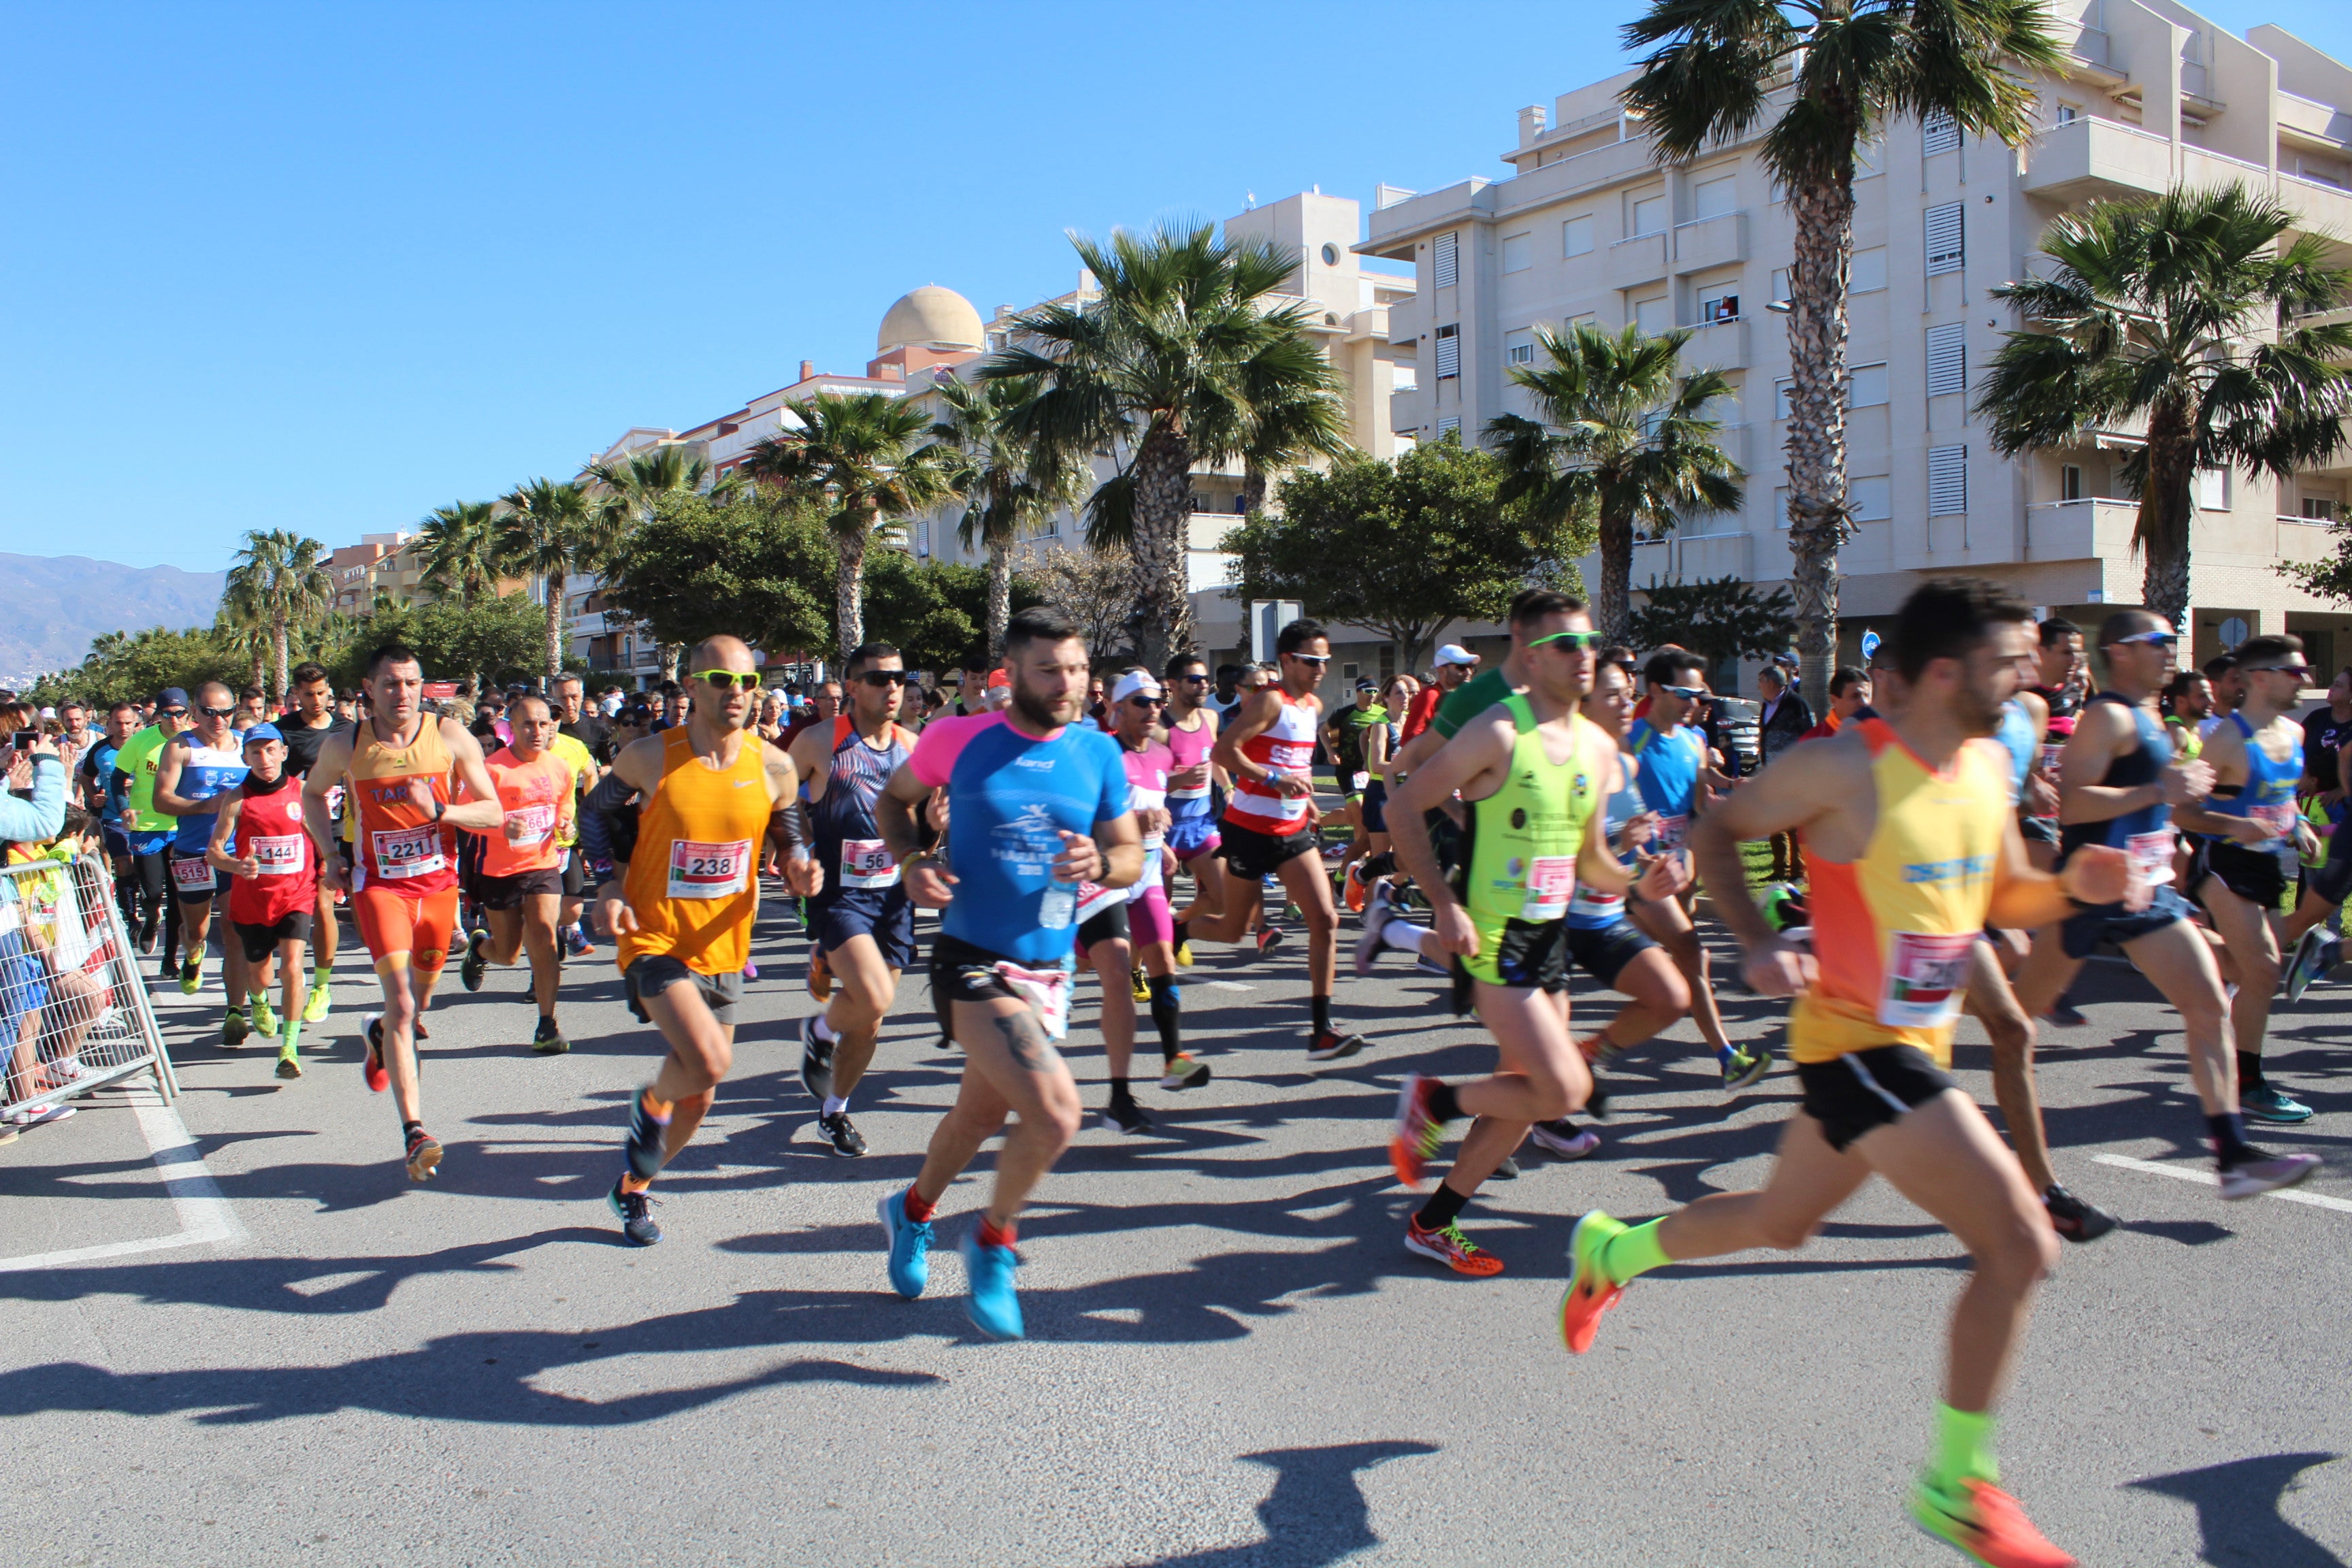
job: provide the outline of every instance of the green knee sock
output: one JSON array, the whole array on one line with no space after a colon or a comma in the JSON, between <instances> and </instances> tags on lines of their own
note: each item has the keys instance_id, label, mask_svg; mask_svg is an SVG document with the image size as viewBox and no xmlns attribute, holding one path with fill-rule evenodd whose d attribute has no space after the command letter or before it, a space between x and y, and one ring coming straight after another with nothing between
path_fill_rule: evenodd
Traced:
<instances>
[{"instance_id":1,"label":"green knee sock","mask_svg":"<svg viewBox=\"0 0 2352 1568\"><path fill-rule=\"evenodd\" d=\"M301 1022L298 1015L286 1015L281 1017L281 1051L289 1052L298 1050Z\"/></svg>"},{"instance_id":2,"label":"green knee sock","mask_svg":"<svg viewBox=\"0 0 2352 1568\"><path fill-rule=\"evenodd\" d=\"M1991 1452L1990 1439L1994 1419L1990 1412L1974 1413L1959 1411L1940 1403L1937 1406L1937 1435L1927 1475L1931 1483L1941 1489L1957 1491L1964 1479L1978 1479L1991 1484L1998 1484L1998 1468Z\"/></svg>"},{"instance_id":3,"label":"green knee sock","mask_svg":"<svg viewBox=\"0 0 2352 1568\"><path fill-rule=\"evenodd\" d=\"M1602 1250L1600 1262L1612 1281L1621 1286L1643 1273L1672 1262L1657 1238L1663 1220L1655 1220L1630 1228L1611 1238Z\"/></svg>"}]
</instances>

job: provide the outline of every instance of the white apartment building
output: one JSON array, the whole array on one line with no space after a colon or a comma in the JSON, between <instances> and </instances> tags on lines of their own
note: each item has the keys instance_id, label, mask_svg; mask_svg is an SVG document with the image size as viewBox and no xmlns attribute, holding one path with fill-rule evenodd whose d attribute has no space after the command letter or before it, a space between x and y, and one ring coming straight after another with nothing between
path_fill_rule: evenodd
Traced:
<instances>
[{"instance_id":1,"label":"white apartment building","mask_svg":"<svg viewBox=\"0 0 2352 1568\"><path fill-rule=\"evenodd\" d=\"M2168 0L2055 0L2074 59L2065 77L2041 79L2038 129L2019 149L1961 135L1948 123L1892 125L1858 181L1851 304L1849 478L1859 532L1841 554L1844 656L1927 575L1960 570L2002 580L2035 604L2086 625L2139 598L2143 569L2130 549L2136 510L2115 477L2136 436L2104 431L2077 449L2011 461L1997 457L1969 405L1978 374L2017 322L1987 291L2035 268L2038 238L2052 217L2091 202L2240 180L2271 192L2352 258L2352 68L2267 25L2239 38ZM1519 111L1510 175L1422 194L1382 188L1363 252L1415 265L1419 289L1388 310L1393 353L1417 363L1418 381L1393 399L1397 431L1425 438L1454 427L1469 442L1500 412L1533 412L1507 373L1533 358L1538 326L1692 327L1688 361L1724 369L1738 387L1722 440L1749 474L1746 506L1637 549L1633 584L1733 575L1766 586L1786 580L1785 329L1766 303L1784 297L1793 227L1757 153L1760 134L1671 168L1655 164L1644 130L1618 103L1630 71ZM2193 535L2194 649L2200 660L2252 632L2297 631L2319 666L2352 661L2352 618L2280 577L2276 563L2326 555L2352 489L2352 457L2281 483L2266 475L2212 473L2201 482Z\"/></svg>"}]
</instances>

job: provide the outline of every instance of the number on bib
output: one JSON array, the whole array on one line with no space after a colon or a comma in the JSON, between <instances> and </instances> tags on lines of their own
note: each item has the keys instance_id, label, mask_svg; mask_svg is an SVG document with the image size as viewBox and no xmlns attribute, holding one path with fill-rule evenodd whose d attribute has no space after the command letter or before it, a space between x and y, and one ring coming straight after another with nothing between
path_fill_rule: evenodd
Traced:
<instances>
[{"instance_id":1,"label":"number on bib","mask_svg":"<svg viewBox=\"0 0 2352 1568\"><path fill-rule=\"evenodd\" d=\"M552 832L556 818L555 807L548 803L525 806L509 815L508 819L523 824L524 831L522 837L508 841L518 846L535 845L545 841Z\"/></svg>"},{"instance_id":2,"label":"number on bib","mask_svg":"<svg viewBox=\"0 0 2352 1568\"><path fill-rule=\"evenodd\" d=\"M2174 831L2168 826L2156 831L2127 836L2124 847L2130 860L2134 876L2151 886L2163 886L2173 880Z\"/></svg>"},{"instance_id":3,"label":"number on bib","mask_svg":"<svg viewBox=\"0 0 2352 1568\"><path fill-rule=\"evenodd\" d=\"M1687 814L1661 816L1652 841L1653 849L1662 852L1681 847L1685 841L1687 831L1689 819Z\"/></svg>"},{"instance_id":4,"label":"number on bib","mask_svg":"<svg viewBox=\"0 0 2352 1568\"><path fill-rule=\"evenodd\" d=\"M247 853L257 862L259 876L287 876L298 874L303 867L303 835L248 836L245 845Z\"/></svg>"},{"instance_id":5,"label":"number on bib","mask_svg":"<svg viewBox=\"0 0 2352 1568\"><path fill-rule=\"evenodd\" d=\"M439 828L430 824L407 828L377 830L371 835L376 875L385 879L405 879L442 870L447 863L442 852Z\"/></svg>"},{"instance_id":6,"label":"number on bib","mask_svg":"<svg viewBox=\"0 0 2352 1568\"><path fill-rule=\"evenodd\" d=\"M672 842L667 896L672 899L715 900L738 894L747 888L751 841L709 842L681 839Z\"/></svg>"},{"instance_id":7,"label":"number on bib","mask_svg":"<svg viewBox=\"0 0 2352 1568\"><path fill-rule=\"evenodd\" d=\"M1058 1040L1066 1037L1069 994L1069 971L1066 969L1034 970L1003 960L991 967L1020 998L1035 1009L1049 1038Z\"/></svg>"},{"instance_id":8,"label":"number on bib","mask_svg":"<svg viewBox=\"0 0 2352 1568\"><path fill-rule=\"evenodd\" d=\"M1939 1029L1955 1023L1965 996L1967 973L1977 933L1935 934L1895 931L1888 956L1885 984L1878 1012L1879 1024L1895 1027Z\"/></svg>"},{"instance_id":9,"label":"number on bib","mask_svg":"<svg viewBox=\"0 0 2352 1568\"><path fill-rule=\"evenodd\" d=\"M1518 919L1530 922L1556 921L1566 914L1576 888L1574 856L1544 856L1536 858L1528 868L1524 903Z\"/></svg>"},{"instance_id":10,"label":"number on bib","mask_svg":"<svg viewBox=\"0 0 2352 1568\"><path fill-rule=\"evenodd\" d=\"M845 889L875 889L897 886L901 879L901 870L883 840L844 840L841 849L840 882Z\"/></svg>"},{"instance_id":11,"label":"number on bib","mask_svg":"<svg viewBox=\"0 0 2352 1568\"><path fill-rule=\"evenodd\" d=\"M182 857L174 855L170 861L174 885L184 890L210 889L215 886L216 878L215 869L207 860L201 857Z\"/></svg>"},{"instance_id":12,"label":"number on bib","mask_svg":"<svg viewBox=\"0 0 2352 1568\"><path fill-rule=\"evenodd\" d=\"M1091 882L1082 882L1077 889L1077 907L1076 918L1079 924L1083 924L1103 911L1128 900L1127 889L1108 889Z\"/></svg>"}]
</instances>

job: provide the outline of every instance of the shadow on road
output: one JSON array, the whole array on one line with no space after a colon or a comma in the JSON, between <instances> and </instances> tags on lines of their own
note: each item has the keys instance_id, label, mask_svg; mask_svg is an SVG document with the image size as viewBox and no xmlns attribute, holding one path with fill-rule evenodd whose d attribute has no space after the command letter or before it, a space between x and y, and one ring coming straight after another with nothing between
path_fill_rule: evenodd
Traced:
<instances>
[{"instance_id":1,"label":"shadow on road","mask_svg":"<svg viewBox=\"0 0 2352 1568\"><path fill-rule=\"evenodd\" d=\"M2195 1508L2201 1534L2200 1560L2217 1568L2347 1568L2343 1560L2285 1519L2280 1505L2284 1494L2297 1488L2301 1473L2340 1458L2331 1453L2306 1452L2263 1456L2134 1481L2128 1487L2187 1501Z\"/></svg>"},{"instance_id":2,"label":"shadow on road","mask_svg":"<svg viewBox=\"0 0 2352 1568\"><path fill-rule=\"evenodd\" d=\"M1382 1543L1370 1525L1369 1508L1357 1478L1360 1472L1396 1458L1436 1453L1436 1445L1416 1441L1386 1441L1262 1452L1240 1456L1245 1462L1271 1467L1277 1472L1273 1489L1256 1510L1266 1538L1259 1542L1153 1560L1134 1568L1321 1568Z\"/></svg>"}]
</instances>

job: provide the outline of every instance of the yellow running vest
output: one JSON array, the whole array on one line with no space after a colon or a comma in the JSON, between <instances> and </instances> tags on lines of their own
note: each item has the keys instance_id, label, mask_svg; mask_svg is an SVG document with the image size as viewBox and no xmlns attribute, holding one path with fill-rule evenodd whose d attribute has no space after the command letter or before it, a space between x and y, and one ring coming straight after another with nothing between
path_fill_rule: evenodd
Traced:
<instances>
[{"instance_id":1,"label":"yellow running vest","mask_svg":"<svg viewBox=\"0 0 2352 1568\"><path fill-rule=\"evenodd\" d=\"M735 764L725 768L708 767L695 755L687 725L663 731L663 775L642 810L638 836L623 889L640 930L620 938L616 961L623 971L642 953L667 953L698 973L716 975L740 972L748 957L750 931L758 907L757 859L772 811L765 783L764 742L747 731Z\"/></svg>"}]
</instances>

